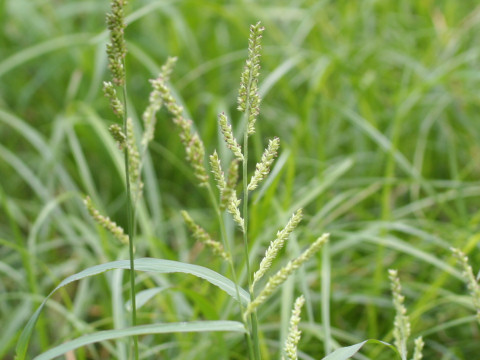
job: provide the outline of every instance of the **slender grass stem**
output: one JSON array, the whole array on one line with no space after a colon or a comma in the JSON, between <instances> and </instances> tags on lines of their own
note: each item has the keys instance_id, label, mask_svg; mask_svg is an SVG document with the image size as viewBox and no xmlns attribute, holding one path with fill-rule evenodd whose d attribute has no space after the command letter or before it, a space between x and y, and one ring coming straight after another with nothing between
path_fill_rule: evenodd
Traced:
<instances>
[{"instance_id":1,"label":"slender grass stem","mask_svg":"<svg viewBox=\"0 0 480 360\"><path fill-rule=\"evenodd\" d=\"M129 172L130 171L129 162L129 147L125 145L124 150L125 171L126 183L126 192L127 200L126 204L127 220L127 232L129 239L130 276L130 288L132 308L132 326L136 326L137 322L136 315L135 281L134 256L134 247L133 243L134 239L134 209L132 205L131 188ZM127 112L127 94L126 81L122 88L123 93L124 111L123 126L125 135L128 139ZM135 360L139 360L138 347L138 336L133 336L133 351Z\"/></svg>"},{"instance_id":2,"label":"slender grass stem","mask_svg":"<svg viewBox=\"0 0 480 360\"><path fill-rule=\"evenodd\" d=\"M248 121L249 113L247 109L246 115L247 121L244 134L244 155L242 175L243 183L243 212L244 228L243 237L245 258L249 291L252 301L254 297L252 283L253 280L249 261L248 238L248 181L247 177L248 165ZM251 335L253 339L254 355L254 359L259 360L261 359L260 355L258 333L258 321L256 316L256 312L253 312L250 317L251 323ZM247 104L247 108L248 110L248 102Z\"/></svg>"},{"instance_id":3,"label":"slender grass stem","mask_svg":"<svg viewBox=\"0 0 480 360\"><path fill-rule=\"evenodd\" d=\"M231 249L229 240L226 232L225 225L219 205L216 199L212 188L210 184L207 184L208 194L209 192L210 199L217 215L218 221L220 225L221 237L226 250L230 257L229 261L230 268L232 273L232 277L235 284L236 292L237 297L240 309L240 314L243 314L244 308L241 302L240 297L240 293L238 279L233 261L233 255ZM254 349L253 344L251 338L249 334L245 334L246 339L250 357L250 359L254 359ZM248 322L244 321L242 315L242 320L246 328L248 329Z\"/></svg>"}]
</instances>

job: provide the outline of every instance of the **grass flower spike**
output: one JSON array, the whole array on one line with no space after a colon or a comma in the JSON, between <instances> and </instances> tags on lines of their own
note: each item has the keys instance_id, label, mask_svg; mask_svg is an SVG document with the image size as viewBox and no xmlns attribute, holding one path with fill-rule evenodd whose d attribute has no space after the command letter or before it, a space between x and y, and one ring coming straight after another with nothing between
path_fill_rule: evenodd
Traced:
<instances>
[{"instance_id":1,"label":"grass flower spike","mask_svg":"<svg viewBox=\"0 0 480 360\"><path fill-rule=\"evenodd\" d=\"M258 79L260 72L260 53L261 47L260 42L264 29L259 22L255 25L251 25L248 50L248 56L245 67L241 76L241 81L238 98L238 108L239 110L248 114L247 133L249 134L253 134L255 130L255 125L256 119L259 113L260 97L258 93Z\"/></svg>"},{"instance_id":2,"label":"grass flower spike","mask_svg":"<svg viewBox=\"0 0 480 360\"><path fill-rule=\"evenodd\" d=\"M181 211L181 213L187 226L192 233L195 239L200 242L208 246L212 249L215 254L220 256L224 259L228 261L230 260L229 255L225 252L222 244L217 241L213 240L211 237L203 228L196 224L187 211Z\"/></svg>"},{"instance_id":3,"label":"grass flower spike","mask_svg":"<svg viewBox=\"0 0 480 360\"><path fill-rule=\"evenodd\" d=\"M143 184L141 180L140 169L140 154L137 145L134 132L133 120L131 118L127 118L127 128L126 143L128 147L129 159L129 174L130 180L132 187L132 192L134 195L134 203L141 194L143 188Z\"/></svg>"},{"instance_id":4,"label":"grass flower spike","mask_svg":"<svg viewBox=\"0 0 480 360\"><path fill-rule=\"evenodd\" d=\"M245 223L240 213L239 207L241 202L242 201L237 198L235 191L233 191L231 196L227 205L227 210L233 215L233 219L237 225L241 228L242 232L245 233Z\"/></svg>"},{"instance_id":5,"label":"grass flower spike","mask_svg":"<svg viewBox=\"0 0 480 360\"><path fill-rule=\"evenodd\" d=\"M460 250L455 248L451 248L452 252L456 258L462 269L462 275L466 283L472 299L474 307L476 310L477 319L480 323L480 286L477 280L474 275L472 267L470 266L468 257Z\"/></svg>"},{"instance_id":6,"label":"grass flower spike","mask_svg":"<svg viewBox=\"0 0 480 360\"><path fill-rule=\"evenodd\" d=\"M297 352L297 348L301 335L301 331L297 328L301 318L300 319L301 309L305 303L305 299L303 295L302 295L296 299L290 320L288 335L285 346L285 353L287 357L287 360L298 360ZM283 356L281 360L286 360Z\"/></svg>"},{"instance_id":7,"label":"grass flower spike","mask_svg":"<svg viewBox=\"0 0 480 360\"><path fill-rule=\"evenodd\" d=\"M126 139L126 135L123 132L120 125L116 124L112 124L109 128L109 131L113 138L113 139L117 141L117 144L120 150L123 150L127 143Z\"/></svg>"},{"instance_id":8,"label":"grass flower spike","mask_svg":"<svg viewBox=\"0 0 480 360\"><path fill-rule=\"evenodd\" d=\"M414 355L412 360L422 360L423 356L422 351L423 351L424 343L423 339L420 335L420 337L416 338L414 342L415 347L414 348Z\"/></svg>"},{"instance_id":9,"label":"grass flower spike","mask_svg":"<svg viewBox=\"0 0 480 360\"><path fill-rule=\"evenodd\" d=\"M143 113L142 118L144 125L144 133L142 139L142 145L144 149L152 139L153 140L156 121L156 114L159 110L163 104L162 97L158 90L154 87L149 97L149 104ZM161 78L165 83L169 78L177 59L176 57L169 57L166 63L162 66L160 74L158 78ZM154 80L150 80L153 86Z\"/></svg>"},{"instance_id":10,"label":"grass flower spike","mask_svg":"<svg viewBox=\"0 0 480 360\"><path fill-rule=\"evenodd\" d=\"M109 99L110 105L114 114L119 118L123 118L124 114L124 107L122 103L119 99L116 91L112 83L110 82L104 82L103 85L103 89L105 96Z\"/></svg>"},{"instance_id":11,"label":"grass flower spike","mask_svg":"<svg viewBox=\"0 0 480 360\"><path fill-rule=\"evenodd\" d=\"M389 269L389 276L391 283L391 287L393 298L393 302L396 313L394 324L394 329L393 333L395 340L395 345L400 353L402 360L406 360L408 355L407 346L407 342L411 331L409 319L406 313L407 311L404 305L404 297L401 293L401 286L397 270Z\"/></svg>"},{"instance_id":12,"label":"grass flower spike","mask_svg":"<svg viewBox=\"0 0 480 360\"><path fill-rule=\"evenodd\" d=\"M214 152L210 157L210 163L217 185L217 186L222 193L226 187L226 184L224 174L222 170L220 160L216 151L214 151Z\"/></svg>"},{"instance_id":13,"label":"grass flower spike","mask_svg":"<svg viewBox=\"0 0 480 360\"><path fill-rule=\"evenodd\" d=\"M107 14L107 26L110 32L110 43L107 45L108 65L113 77L113 83L117 86L123 86L125 82L125 73L124 62L127 50L124 35L125 23L124 8L127 2L126 0L111 0L111 13Z\"/></svg>"},{"instance_id":14,"label":"grass flower spike","mask_svg":"<svg viewBox=\"0 0 480 360\"><path fill-rule=\"evenodd\" d=\"M95 208L92 201L90 197L87 196L84 200L84 203L89 213L95 221L105 229L110 232L113 236L123 244L128 244L128 235L124 234L124 229L118 225L107 216L101 215L99 211Z\"/></svg>"},{"instance_id":15,"label":"grass flower spike","mask_svg":"<svg viewBox=\"0 0 480 360\"><path fill-rule=\"evenodd\" d=\"M225 210L229 205L232 200L232 197L234 197L233 202L237 203L236 202L236 187L238 180L238 176L239 166L238 159L231 162L228 173L226 183L224 188L221 192L220 201L220 209Z\"/></svg>"},{"instance_id":16,"label":"grass flower spike","mask_svg":"<svg viewBox=\"0 0 480 360\"><path fill-rule=\"evenodd\" d=\"M185 148L187 161L190 163L194 170L194 174L199 181L199 186L207 186L208 182L208 175L204 163L205 152L203 143L200 139L197 133L192 131L192 121L183 117L183 108L178 104L171 94L170 89L166 86L165 79L161 78L152 81L152 85L159 93L168 110L174 117L173 121L180 129L180 138Z\"/></svg>"},{"instance_id":17,"label":"grass flower spike","mask_svg":"<svg viewBox=\"0 0 480 360\"><path fill-rule=\"evenodd\" d=\"M224 137L225 142L228 148L232 151L235 156L239 161L243 161L244 159L240 146L237 142L233 134L232 128L227 119L226 115L222 112L219 116L219 122L220 128Z\"/></svg>"},{"instance_id":18,"label":"grass flower spike","mask_svg":"<svg viewBox=\"0 0 480 360\"><path fill-rule=\"evenodd\" d=\"M262 156L261 162L256 165L256 169L254 174L248 186L248 190L251 191L257 188L259 182L266 178L270 171L271 166L274 160L277 155L277 151L279 147L280 143L279 138L275 137L274 139L270 140L267 148L264 152Z\"/></svg>"},{"instance_id":19,"label":"grass flower spike","mask_svg":"<svg viewBox=\"0 0 480 360\"><path fill-rule=\"evenodd\" d=\"M317 239L314 243L297 258L291 261L283 268L270 278L264 288L256 298L248 306L244 314L244 319L251 313L256 310L257 307L264 303L269 296L298 268L312 257L315 253L319 251L323 244L327 242L329 238L329 234L324 234Z\"/></svg>"},{"instance_id":20,"label":"grass flower spike","mask_svg":"<svg viewBox=\"0 0 480 360\"><path fill-rule=\"evenodd\" d=\"M259 269L254 275L254 278L252 286L254 286L257 281L261 279L271 266L273 260L277 257L278 253L283 247L285 242L288 238L292 231L297 227L300 222L302 218L302 209L299 209L290 219L287 224L283 230L277 232L277 237L270 245L266 251L265 255L260 264Z\"/></svg>"}]
</instances>

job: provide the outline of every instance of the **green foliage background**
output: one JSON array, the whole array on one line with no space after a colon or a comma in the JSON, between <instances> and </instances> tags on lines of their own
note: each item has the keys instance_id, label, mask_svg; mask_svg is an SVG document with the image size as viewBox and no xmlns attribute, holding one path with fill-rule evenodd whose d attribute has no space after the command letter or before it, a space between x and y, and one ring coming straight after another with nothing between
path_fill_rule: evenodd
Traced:
<instances>
[{"instance_id":1,"label":"green foliage background","mask_svg":"<svg viewBox=\"0 0 480 360\"><path fill-rule=\"evenodd\" d=\"M476 1L153 1L130 1L126 36L129 49L127 69L130 108L138 119L148 101L149 79L155 77L168 55L180 58L170 82L190 115L209 152L218 146L217 114L224 110L238 127L239 114L235 109L239 78L246 52L249 24L261 21L265 27L261 83L262 106L252 153L258 160L269 137L280 136L283 147L270 181L254 195L251 217L252 259L259 259L272 237L298 207L305 207L306 220L285 251L290 259L322 232L330 232L332 338L342 346L374 337L390 342L393 314L386 269L398 267L415 335L425 335L425 359L468 359L478 355L480 335L462 280L448 249L452 245L468 252L475 272L479 269L480 125L479 121L480 7ZM101 92L101 82L107 78L105 51L107 1L5 0L0 2L0 200L0 324L0 358L11 359L18 334L40 301L63 278L86 267L111 260L128 258L125 250L92 222L80 201L88 193L102 210L120 224L125 223L121 156L107 132L107 126L115 121ZM220 262L191 242L178 211L187 207L212 234L217 234L213 213L207 207L207 195L197 188L173 124L163 111L145 170L145 199L139 211L138 255L192 262L224 272ZM113 274L68 287L49 307L31 347L32 354L94 329L107 329L122 319L113 304L122 288L121 276ZM275 358L282 343L294 294L305 293L307 300L300 350L317 360L324 355L321 309L321 257L309 263L260 313L261 330L265 339L264 358ZM151 279L139 274L142 289L159 283L172 288L141 309L140 319L143 323L219 318L228 301L201 281L180 275ZM198 334L149 337L141 342L164 359L244 358L240 337ZM109 346L79 351L78 358L108 359ZM371 358L380 359L391 356L371 344L364 353Z\"/></svg>"}]
</instances>

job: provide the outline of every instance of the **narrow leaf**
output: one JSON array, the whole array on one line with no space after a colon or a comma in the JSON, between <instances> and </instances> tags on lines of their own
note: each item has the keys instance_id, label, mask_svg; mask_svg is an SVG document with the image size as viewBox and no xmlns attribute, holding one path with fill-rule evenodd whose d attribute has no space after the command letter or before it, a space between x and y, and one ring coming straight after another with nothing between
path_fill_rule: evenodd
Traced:
<instances>
[{"instance_id":1,"label":"narrow leaf","mask_svg":"<svg viewBox=\"0 0 480 360\"><path fill-rule=\"evenodd\" d=\"M197 321L195 322L189 322L167 323L143 325L121 329L101 331L86 335L55 347L34 358L34 360L49 360L64 354L70 351L86 345L108 340L112 340L124 337L151 334L169 333L192 332L226 331L237 332L241 332L245 333L246 329L242 323L234 321Z\"/></svg>"},{"instance_id":2,"label":"narrow leaf","mask_svg":"<svg viewBox=\"0 0 480 360\"><path fill-rule=\"evenodd\" d=\"M232 281L210 269L197 265L168 260L149 258L135 259L134 266L135 270L140 271L163 273L187 273L204 279L223 290L235 299L237 298L236 286ZM91 267L68 277L61 282L45 299L29 320L22 333L17 344L16 353L16 360L24 360L29 340L37 320L46 302L52 294L62 287L75 281L91 276L97 275L110 270L117 269L130 269L130 264L129 260L119 260ZM250 302L250 295L243 289L239 289L240 293L240 300L244 306Z\"/></svg>"},{"instance_id":3,"label":"narrow leaf","mask_svg":"<svg viewBox=\"0 0 480 360\"><path fill-rule=\"evenodd\" d=\"M382 344L390 348L396 353L399 359L399 354L395 347L388 343L374 339L370 339L350 346L340 348L336 350L322 359L323 360L345 360L350 358L356 354L366 343L375 343Z\"/></svg>"}]
</instances>

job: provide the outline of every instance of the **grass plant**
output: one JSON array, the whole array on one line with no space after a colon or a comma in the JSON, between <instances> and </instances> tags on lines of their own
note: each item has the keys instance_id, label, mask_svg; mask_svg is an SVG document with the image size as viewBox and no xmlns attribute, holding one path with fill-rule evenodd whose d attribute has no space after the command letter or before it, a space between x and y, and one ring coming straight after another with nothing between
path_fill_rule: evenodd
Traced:
<instances>
[{"instance_id":1,"label":"grass plant","mask_svg":"<svg viewBox=\"0 0 480 360\"><path fill-rule=\"evenodd\" d=\"M112 39L105 27L105 13L115 13L106 1L77 1L6 0L0 4L0 19L5 28L0 37L0 316L0 359L27 358L138 359L293 359L474 359L478 353L479 187L478 85L480 9L475 1L405 2L356 2L298 1L218 2L141 0L127 4L124 15L125 32ZM404 309L408 315L409 336L399 339L395 325ZM112 63L104 46L117 43L125 36L127 52L108 50L122 61ZM323 233L331 233L331 240L314 255L308 250ZM102 90L110 61L116 80ZM249 24L254 24L248 50ZM398 269L397 277L389 274L386 269Z\"/></svg>"}]
</instances>

